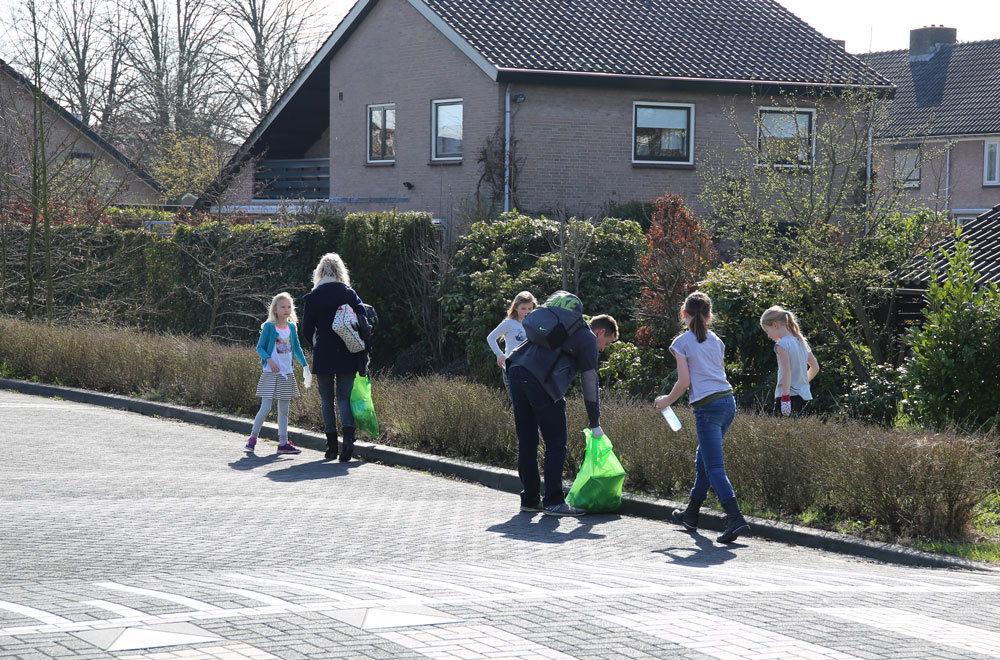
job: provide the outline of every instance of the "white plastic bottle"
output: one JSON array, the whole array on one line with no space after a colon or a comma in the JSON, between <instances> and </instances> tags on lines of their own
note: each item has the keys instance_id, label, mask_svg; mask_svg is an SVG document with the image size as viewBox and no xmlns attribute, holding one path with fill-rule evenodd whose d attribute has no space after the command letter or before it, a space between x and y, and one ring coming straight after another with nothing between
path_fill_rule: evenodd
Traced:
<instances>
[{"instance_id":1,"label":"white plastic bottle","mask_svg":"<svg viewBox=\"0 0 1000 660\"><path fill-rule=\"evenodd\" d=\"M662 410L663 417L667 422L670 428L675 432L680 430L682 426L680 420L670 406L669 406Z\"/></svg>"}]
</instances>

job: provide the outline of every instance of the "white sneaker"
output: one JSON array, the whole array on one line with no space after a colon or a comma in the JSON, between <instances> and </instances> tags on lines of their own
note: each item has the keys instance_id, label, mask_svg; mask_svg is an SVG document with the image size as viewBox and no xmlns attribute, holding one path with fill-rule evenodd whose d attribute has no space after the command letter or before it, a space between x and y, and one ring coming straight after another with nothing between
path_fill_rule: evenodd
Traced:
<instances>
[{"instance_id":1,"label":"white sneaker","mask_svg":"<svg viewBox=\"0 0 1000 660\"><path fill-rule=\"evenodd\" d=\"M545 507L543 512L545 515L560 516L581 516L587 512L582 509L576 508L571 506L565 502L558 505Z\"/></svg>"}]
</instances>

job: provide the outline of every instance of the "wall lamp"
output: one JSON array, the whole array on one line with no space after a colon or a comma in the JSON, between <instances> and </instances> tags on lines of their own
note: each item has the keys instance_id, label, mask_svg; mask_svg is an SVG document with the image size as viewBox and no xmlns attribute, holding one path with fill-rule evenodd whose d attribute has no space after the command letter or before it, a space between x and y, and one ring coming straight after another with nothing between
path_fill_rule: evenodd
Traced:
<instances>
[{"instance_id":1,"label":"wall lamp","mask_svg":"<svg viewBox=\"0 0 1000 660\"><path fill-rule=\"evenodd\" d=\"M407 190L411 190L415 187L413 183L408 181L406 181L402 183Z\"/></svg>"}]
</instances>

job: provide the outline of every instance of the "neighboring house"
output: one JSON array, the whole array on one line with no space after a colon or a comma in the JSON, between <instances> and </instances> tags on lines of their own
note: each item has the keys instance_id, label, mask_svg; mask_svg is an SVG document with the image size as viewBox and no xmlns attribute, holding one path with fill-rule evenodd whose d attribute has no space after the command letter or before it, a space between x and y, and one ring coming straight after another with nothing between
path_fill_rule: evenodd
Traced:
<instances>
[{"instance_id":1,"label":"neighboring house","mask_svg":"<svg viewBox=\"0 0 1000 660\"><path fill-rule=\"evenodd\" d=\"M965 43L956 43L956 29L933 26L910 31L910 49L873 53L862 57L877 71L895 84L898 90L890 105L890 125L877 136L894 171L889 173L905 191L910 201L938 210L948 210L959 222L973 218L1000 204L1000 39Z\"/></svg>"},{"instance_id":2,"label":"neighboring house","mask_svg":"<svg viewBox=\"0 0 1000 660\"><path fill-rule=\"evenodd\" d=\"M974 219L962 223L961 239L972 246L972 267L978 275L975 284L979 286L994 284L1000 285L1000 202ZM897 333L921 323L926 302L925 294L930 284L931 272L925 263L905 274L897 292ZM932 247L933 260L932 264L938 275L938 283L943 285L948 273L948 263L941 250L953 256L956 237L952 235Z\"/></svg>"},{"instance_id":3,"label":"neighboring house","mask_svg":"<svg viewBox=\"0 0 1000 660\"><path fill-rule=\"evenodd\" d=\"M759 117L771 140L797 144L805 159L813 158L814 112L807 107L775 107L770 95L812 96L819 90L864 85L891 93L892 84L772 0L359 0L253 133L197 205L272 214L282 205L323 202L349 210L420 209L446 219L462 212L477 196L504 210L515 206L533 212L597 215L608 203L651 199L667 192L678 193L697 210L702 168L717 154L734 154L739 143L727 112L731 107L741 128L752 136Z\"/></svg>"},{"instance_id":4,"label":"neighboring house","mask_svg":"<svg viewBox=\"0 0 1000 660\"><path fill-rule=\"evenodd\" d=\"M40 93L44 108L42 115L52 196L58 196L60 188L97 197L103 202L118 204L159 204L163 187L145 171L47 95ZM36 88L28 79L0 59L0 194L5 198L18 197L29 199L31 190L30 175L35 131L33 106Z\"/></svg>"}]
</instances>

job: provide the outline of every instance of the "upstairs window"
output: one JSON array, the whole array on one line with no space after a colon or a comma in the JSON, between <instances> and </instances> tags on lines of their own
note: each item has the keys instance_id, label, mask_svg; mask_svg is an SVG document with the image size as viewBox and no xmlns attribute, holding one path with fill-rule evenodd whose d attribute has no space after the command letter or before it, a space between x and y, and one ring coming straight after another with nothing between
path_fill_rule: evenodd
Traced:
<instances>
[{"instance_id":1,"label":"upstairs window","mask_svg":"<svg viewBox=\"0 0 1000 660\"><path fill-rule=\"evenodd\" d=\"M380 162L395 162L395 134L396 130L395 113L395 104L368 105L368 150L367 161L375 163Z\"/></svg>"},{"instance_id":2,"label":"upstairs window","mask_svg":"<svg viewBox=\"0 0 1000 660\"><path fill-rule=\"evenodd\" d=\"M433 128L432 147L432 160L458 160L462 158L463 152L463 99L444 99L432 101L432 124Z\"/></svg>"},{"instance_id":3,"label":"upstairs window","mask_svg":"<svg viewBox=\"0 0 1000 660\"><path fill-rule=\"evenodd\" d=\"M894 180L897 186L907 189L916 189L920 187L921 169L919 147L904 146L895 149L893 153L894 157Z\"/></svg>"},{"instance_id":4,"label":"upstairs window","mask_svg":"<svg viewBox=\"0 0 1000 660\"><path fill-rule=\"evenodd\" d=\"M1000 141L989 141L985 143L984 156L984 185L1000 185Z\"/></svg>"},{"instance_id":5,"label":"upstairs window","mask_svg":"<svg viewBox=\"0 0 1000 660\"><path fill-rule=\"evenodd\" d=\"M814 125L815 110L810 109L768 108L760 108L758 118L758 165L781 167L807 167L812 166L815 146Z\"/></svg>"},{"instance_id":6,"label":"upstairs window","mask_svg":"<svg viewBox=\"0 0 1000 660\"><path fill-rule=\"evenodd\" d=\"M673 104L646 102L634 102L633 107L633 151L632 160L636 163L658 163L693 164L694 104Z\"/></svg>"}]
</instances>

